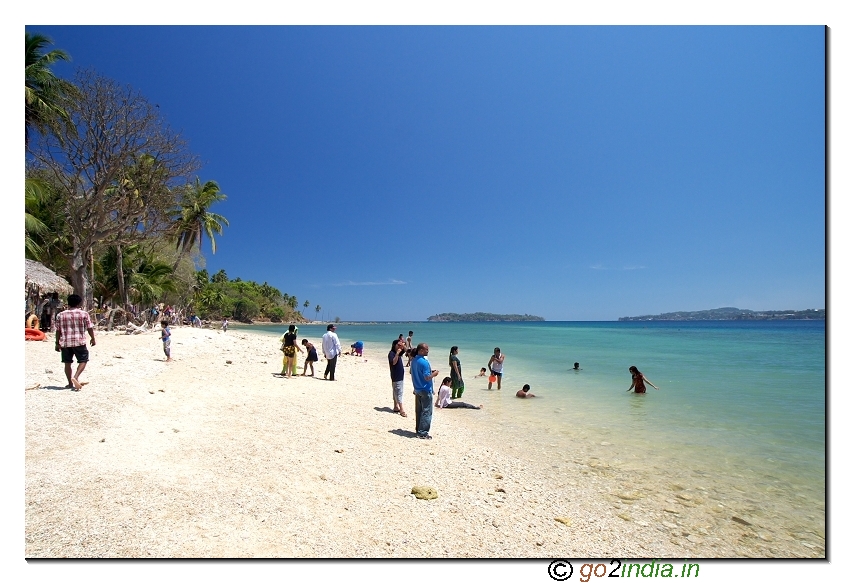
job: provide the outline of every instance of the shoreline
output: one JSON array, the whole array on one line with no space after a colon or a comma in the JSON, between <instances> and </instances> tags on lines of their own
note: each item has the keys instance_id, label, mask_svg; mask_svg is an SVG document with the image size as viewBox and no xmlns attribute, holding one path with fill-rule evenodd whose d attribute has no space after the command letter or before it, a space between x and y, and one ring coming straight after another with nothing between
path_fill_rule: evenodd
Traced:
<instances>
[{"instance_id":1,"label":"shoreline","mask_svg":"<svg viewBox=\"0 0 850 583\"><path fill-rule=\"evenodd\" d=\"M79 394L66 390L60 361L50 342L27 342L25 389L39 383L40 388L26 391L26 557L494 557L512 558L565 556L718 558L753 556L824 556L789 537L727 520L719 527L705 522L710 498L684 484L663 493L652 492L633 474L620 469L613 458L592 457L581 442L559 468L547 467L546 444L522 444L488 432L488 410L434 410L431 441L415 440L412 387L405 378L406 419L394 414L384 350L367 348L364 357L340 356L336 383L308 377L284 379L272 376L282 365L277 341L239 326L228 331L173 327L171 363L166 364L157 335L100 332L83 379L90 382ZM416 485L437 488L436 500L418 500L409 492ZM322 359L315 365L317 376L325 369Z\"/></svg>"}]
</instances>

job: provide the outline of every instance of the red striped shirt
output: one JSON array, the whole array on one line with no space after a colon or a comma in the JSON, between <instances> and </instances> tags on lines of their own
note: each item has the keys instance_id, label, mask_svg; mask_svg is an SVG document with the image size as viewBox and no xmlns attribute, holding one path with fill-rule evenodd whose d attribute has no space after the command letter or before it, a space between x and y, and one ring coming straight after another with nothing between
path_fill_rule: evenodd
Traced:
<instances>
[{"instance_id":1,"label":"red striped shirt","mask_svg":"<svg viewBox=\"0 0 850 583\"><path fill-rule=\"evenodd\" d=\"M86 344L86 331L93 326L88 313L80 308L72 308L59 313L56 319L57 329L60 333L59 338L60 347L74 347Z\"/></svg>"}]
</instances>

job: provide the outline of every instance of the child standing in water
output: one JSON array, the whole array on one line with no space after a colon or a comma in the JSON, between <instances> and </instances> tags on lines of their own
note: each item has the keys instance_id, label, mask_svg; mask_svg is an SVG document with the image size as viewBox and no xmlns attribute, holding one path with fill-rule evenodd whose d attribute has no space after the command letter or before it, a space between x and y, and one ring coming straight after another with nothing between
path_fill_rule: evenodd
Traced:
<instances>
[{"instance_id":1,"label":"child standing in water","mask_svg":"<svg viewBox=\"0 0 850 583\"><path fill-rule=\"evenodd\" d=\"M170 362L172 359L170 355L171 333L168 320L161 320L161 341L162 339L164 353L166 357L166 362Z\"/></svg>"}]
</instances>

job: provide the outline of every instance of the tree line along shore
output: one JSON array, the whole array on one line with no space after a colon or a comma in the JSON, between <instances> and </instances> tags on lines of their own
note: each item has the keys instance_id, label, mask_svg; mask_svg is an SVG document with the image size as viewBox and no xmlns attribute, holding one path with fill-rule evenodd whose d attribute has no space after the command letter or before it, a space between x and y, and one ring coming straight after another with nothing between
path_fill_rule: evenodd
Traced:
<instances>
[{"instance_id":1,"label":"tree line along shore","mask_svg":"<svg viewBox=\"0 0 850 583\"><path fill-rule=\"evenodd\" d=\"M455 313L441 313L427 317L427 321L432 322L516 322L539 321L545 321L543 317L526 314L498 314L480 312L466 313L461 314Z\"/></svg>"},{"instance_id":2,"label":"tree line along shore","mask_svg":"<svg viewBox=\"0 0 850 583\"><path fill-rule=\"evenodd\" d=\"M792 310L770 311L757 311L728 307L701 311L684 311L629 317L620 317L617 321L648 321L653 320L674 321L728 320L826 320L826 309L810 309L798 311Z\"/></svg>"}]
</instances>

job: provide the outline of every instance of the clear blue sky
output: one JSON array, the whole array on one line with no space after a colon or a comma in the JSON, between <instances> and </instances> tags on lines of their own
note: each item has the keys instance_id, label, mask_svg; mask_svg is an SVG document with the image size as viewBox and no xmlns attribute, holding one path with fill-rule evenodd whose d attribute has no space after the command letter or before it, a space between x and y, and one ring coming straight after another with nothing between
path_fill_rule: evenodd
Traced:
<instances>
[{"instance_id":1,"label":"clear blue sky","mask_svg":"<svg viewBox=\"0 0 850 583\"><path fill-rule=\"evenodd\" d=\"M205 245L207 270L267 283L346 320L421 320L439 312L531 313L552 320L605 320L630 315L731 306L754 309L800 309L825 307L825 30L819 26L765 27L312 27L30 26L26 30L48 34L74 61L56 71L69 78L77 67L90 68L140 90L186 138L203 161L201 180L216 180L229 199L213 209L230 219L214 256Z\"/></svg>"}]
</instances>

